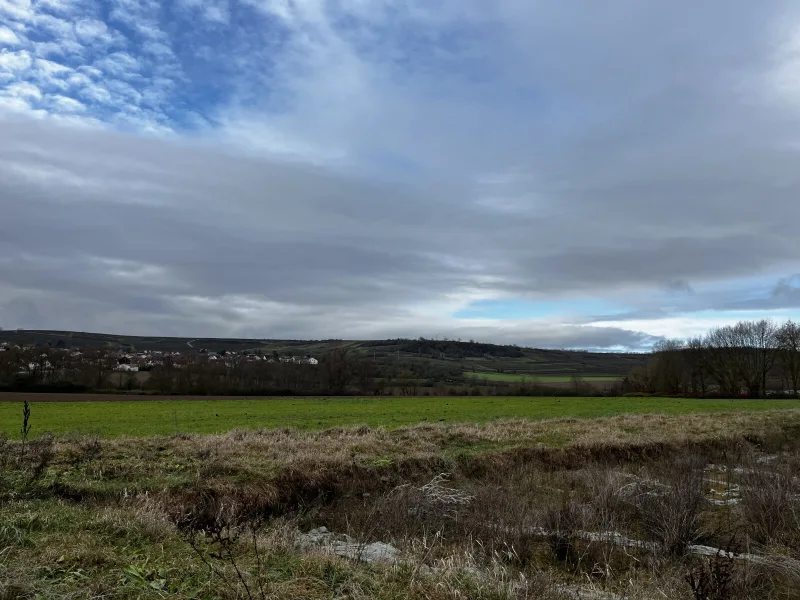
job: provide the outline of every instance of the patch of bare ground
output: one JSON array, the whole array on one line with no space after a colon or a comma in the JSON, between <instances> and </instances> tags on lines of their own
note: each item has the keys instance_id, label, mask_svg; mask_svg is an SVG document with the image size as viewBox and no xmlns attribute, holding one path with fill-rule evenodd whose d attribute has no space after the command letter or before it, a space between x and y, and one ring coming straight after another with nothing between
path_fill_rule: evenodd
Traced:
<instances>
[{"instance_id":1,"label":"patch of bare ground","mask_svg":"<svg viewBox=\"0 0 800 600\"><path fill-rule=\"evenodd\" d=\"M784 410L764 413L669 416L622 416L599 420L509 421L478 425L422 425L391 430L357 427L310 431L288 429L105 440L88 437L39 438L26 445L0 438L0 597L219 598L316 598L647 599L800 598L800 487L797 476L800 459L800 411Z\"/></svg>"}]
</instances>

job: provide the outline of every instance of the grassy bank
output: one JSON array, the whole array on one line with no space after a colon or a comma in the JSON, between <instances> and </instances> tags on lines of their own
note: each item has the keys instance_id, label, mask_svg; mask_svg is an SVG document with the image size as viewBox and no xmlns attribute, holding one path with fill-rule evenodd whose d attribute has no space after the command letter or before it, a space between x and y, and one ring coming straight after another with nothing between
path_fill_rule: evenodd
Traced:
<instances>
[{"instance_id":1,"label":"grassy bank","mask_svg":"<svg viewBox=\"0 0 800 600\"><path fill-rule=\"evenodd\" d=\"M671 415L800 408L800 401L778 400L714 400L647 398L601 398L477 397L413 398L397 397L343 398L286 398L128 401L112 402L36 402L37 395L14 395L32 402L34 432L95 434L102 437L167 435L178 432L195 433L220 433L239 428L251 429L285 427L312 429L356 425L393 428L420 423L483 423L505 419L597 418L625 414L658 414ZM19 436L21 408L16 402L0 402L0 431Z\"/></svg>"}]
</instances>

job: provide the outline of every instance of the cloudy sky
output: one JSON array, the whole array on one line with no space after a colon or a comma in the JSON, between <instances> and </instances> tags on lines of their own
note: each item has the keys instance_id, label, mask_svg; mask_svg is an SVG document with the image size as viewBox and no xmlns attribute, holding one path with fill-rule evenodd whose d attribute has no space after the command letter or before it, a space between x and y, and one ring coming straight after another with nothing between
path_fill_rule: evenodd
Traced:
<instances>
[{"instance_id":1,"label":"cloudy sky","mask_svg":"<svg viewBox=\"0 0 800 600\"><path fill-rule=\"evenodd\" d=\"M575 0L0 0L0 327L72 329L150 335L345 338L443 336L539 346L644 349L661 337L684 337L746 317L800 317L800 6L794 1L719 0L700 3Z\"/></svg>"}]
</instances>

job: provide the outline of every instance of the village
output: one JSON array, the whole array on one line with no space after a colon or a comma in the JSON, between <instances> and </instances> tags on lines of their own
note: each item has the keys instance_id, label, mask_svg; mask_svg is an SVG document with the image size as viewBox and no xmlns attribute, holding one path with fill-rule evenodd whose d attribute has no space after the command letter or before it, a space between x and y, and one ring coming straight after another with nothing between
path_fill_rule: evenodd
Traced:
<instances>
[{"instance_id":1,"label":"village","mask_svg":"<svg viewBox=\"0 0 800 600\"><path fill-rule=\"evenodd\" d=\"M19 358L17 376L30 376L42 371L58 370L68 363L80 361L88 354L95 358L99 356L116 372L127 373L145 372L166 365L180 369L188 363L198 360L208 361L210 365L222 367L252 363L313 365L319 365L319 360L311 355L297 356L289 354L280 355L276 352L266 354L256 350L230 351L231 350L212 351L202 348L186 352L150 350L119 350L67 348L62 342L55 345L24 345L3 341L0 345L0 353L14 352Z\"/></svg>"}]
</instances>

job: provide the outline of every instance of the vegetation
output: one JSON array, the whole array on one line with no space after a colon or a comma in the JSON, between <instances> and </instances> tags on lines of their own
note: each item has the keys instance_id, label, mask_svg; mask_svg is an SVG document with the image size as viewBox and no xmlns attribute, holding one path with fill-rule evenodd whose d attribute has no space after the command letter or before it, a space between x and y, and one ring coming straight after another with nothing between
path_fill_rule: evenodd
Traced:
<instances>
[{"instance_id":1,"label":"vegetation","mask_svg":"<svg viewBox=\"0 0 800 600\"><path fill-rule=\"evenodd\" d=\"M570 383L575 376L565 375L548 375L540 376L528 374L497 373L487 372L465 372L464 376L472 379L494 381L517 382L545 383ZM621 377L613 376L608 376L596 375L579 378L586 383L603 382L615 382L621 380Z\"/></svg>"},{"instance_id":2,"label":"vegetation","mask_svg":"<svg viewBox=\"0 0 800 600\"><path fill-rule=\"evenodd\" d=\"M575 396L614 392L604 389L614 382L599 378L626 375L634 365L644 364L645 355L625 354L600 354L574 351L546 350L447 340L317 341L246 340L167 338L145 338L49 331L45 332L3 332L9 351L0 351L0 391L76 393L118 391L138 391L169 394L224 395L454 395L479 393L483 395L555 395L547 383L560 383L580 375L584 385L571 391ZM140 370L136 373L119 370L129 362Z\"/></svg>"},{"instance_id":3,"label":"vegetation","mask_svg":"<svg viewBox=\"0 0 800 600\"><path fill-rule=\"evenodd\" d=\"M0 407L0 443L0 600L13 598L360 599L372 598L601 600L672 598L680 600L800 598L800 401L788 399L719 400L653 397L658 389L765 396L791 381L795 357L787 329L746 325L709 336L700 346L662 345L642 372L630 375L626 397L578 397L590 377L613 373L578 361L557 375L567 376L561 397L485 396L513 388L540 395L546 387L525 382L464 383L462 372L490 372L486 357L424 358L422 341L416 355L384 360L343 342L321 354L319 364L250 358L241 352L215 366L200 351L164 361L146 375L153 388L177 393L290 389L335 394L327 397L222 400L145 397L117 402L113 395L5 394ZM22 368L36 386L65 382L90 389L108 385L113 355L107 348L72 353L63 348L20 349L2 353L13 380ZM357 390L380 390L381 384L407 397L372 395L355 398L339 396ZM444 384L455 396L413 396L415 389L433 393ZM504 362L493 374L520 376Z\"/></svg>"},{"instance_id":4,"label":"vegetation","mask_svg":"<svg viewBox=\"0 0 800 600\"><path fill-rule=\"evenodd\" d=\"M312 429L357 425L393 428L420 423L483 423L505 419L593 418L623 414L688 414L799 408L800 401L774 400L721 400L669 399L649 397L603 398L567 397L500 397L320 398L227 399L213 400L166 399L112 402L108 401L60 402L61 396L37 397L56 401L35 403L39 430L61 434L89 433L105 437L165 435L179 433L220 433L237 428L290 427ZM20 403L0 401L0 427L15 422L20 409ZM27 398L27 395L5 395L7 399ZM86 400L110 398L106 396L85 396Z\"/></svg>"},{"instance_id":5,"label":"vegetation","mask_svg":"<svg viewBox=\"0 0 800 600\"><path fill-rule=\"evenodd\" d=\"M739 322L735 325L713 329L705 337L688 340L671 340L660 343L647 364L633 369L625 383L634 391L672 395L681 394L734 398L739 397L761 398L771 395L798 397L800 393L800 326L790 320L780 326L769 320Z\"/></svg>"},{"instance_id":6,"label":"vegetation","mask_svg":"<svg viewBox=\"0 0 800 600\"><path fill-rule=\"evenodd\" d=\"M426 424L390 430L355 427L302 432L291 428L227 433L105 440L85 436L33 437L24 456L17 452L19 441L4 441L0 459L0 598L309 598L523 599L644 598L799 598L800 533L796 474L800 410L704 415L621 416L597 420L511 421L484 424ZM391 544L393 559L367 562L363 551L372 543ZM40 404L32 404L29 424L40 433ZM344 547L354 553L336 555Z\"/></svg>"}]
</instances>

